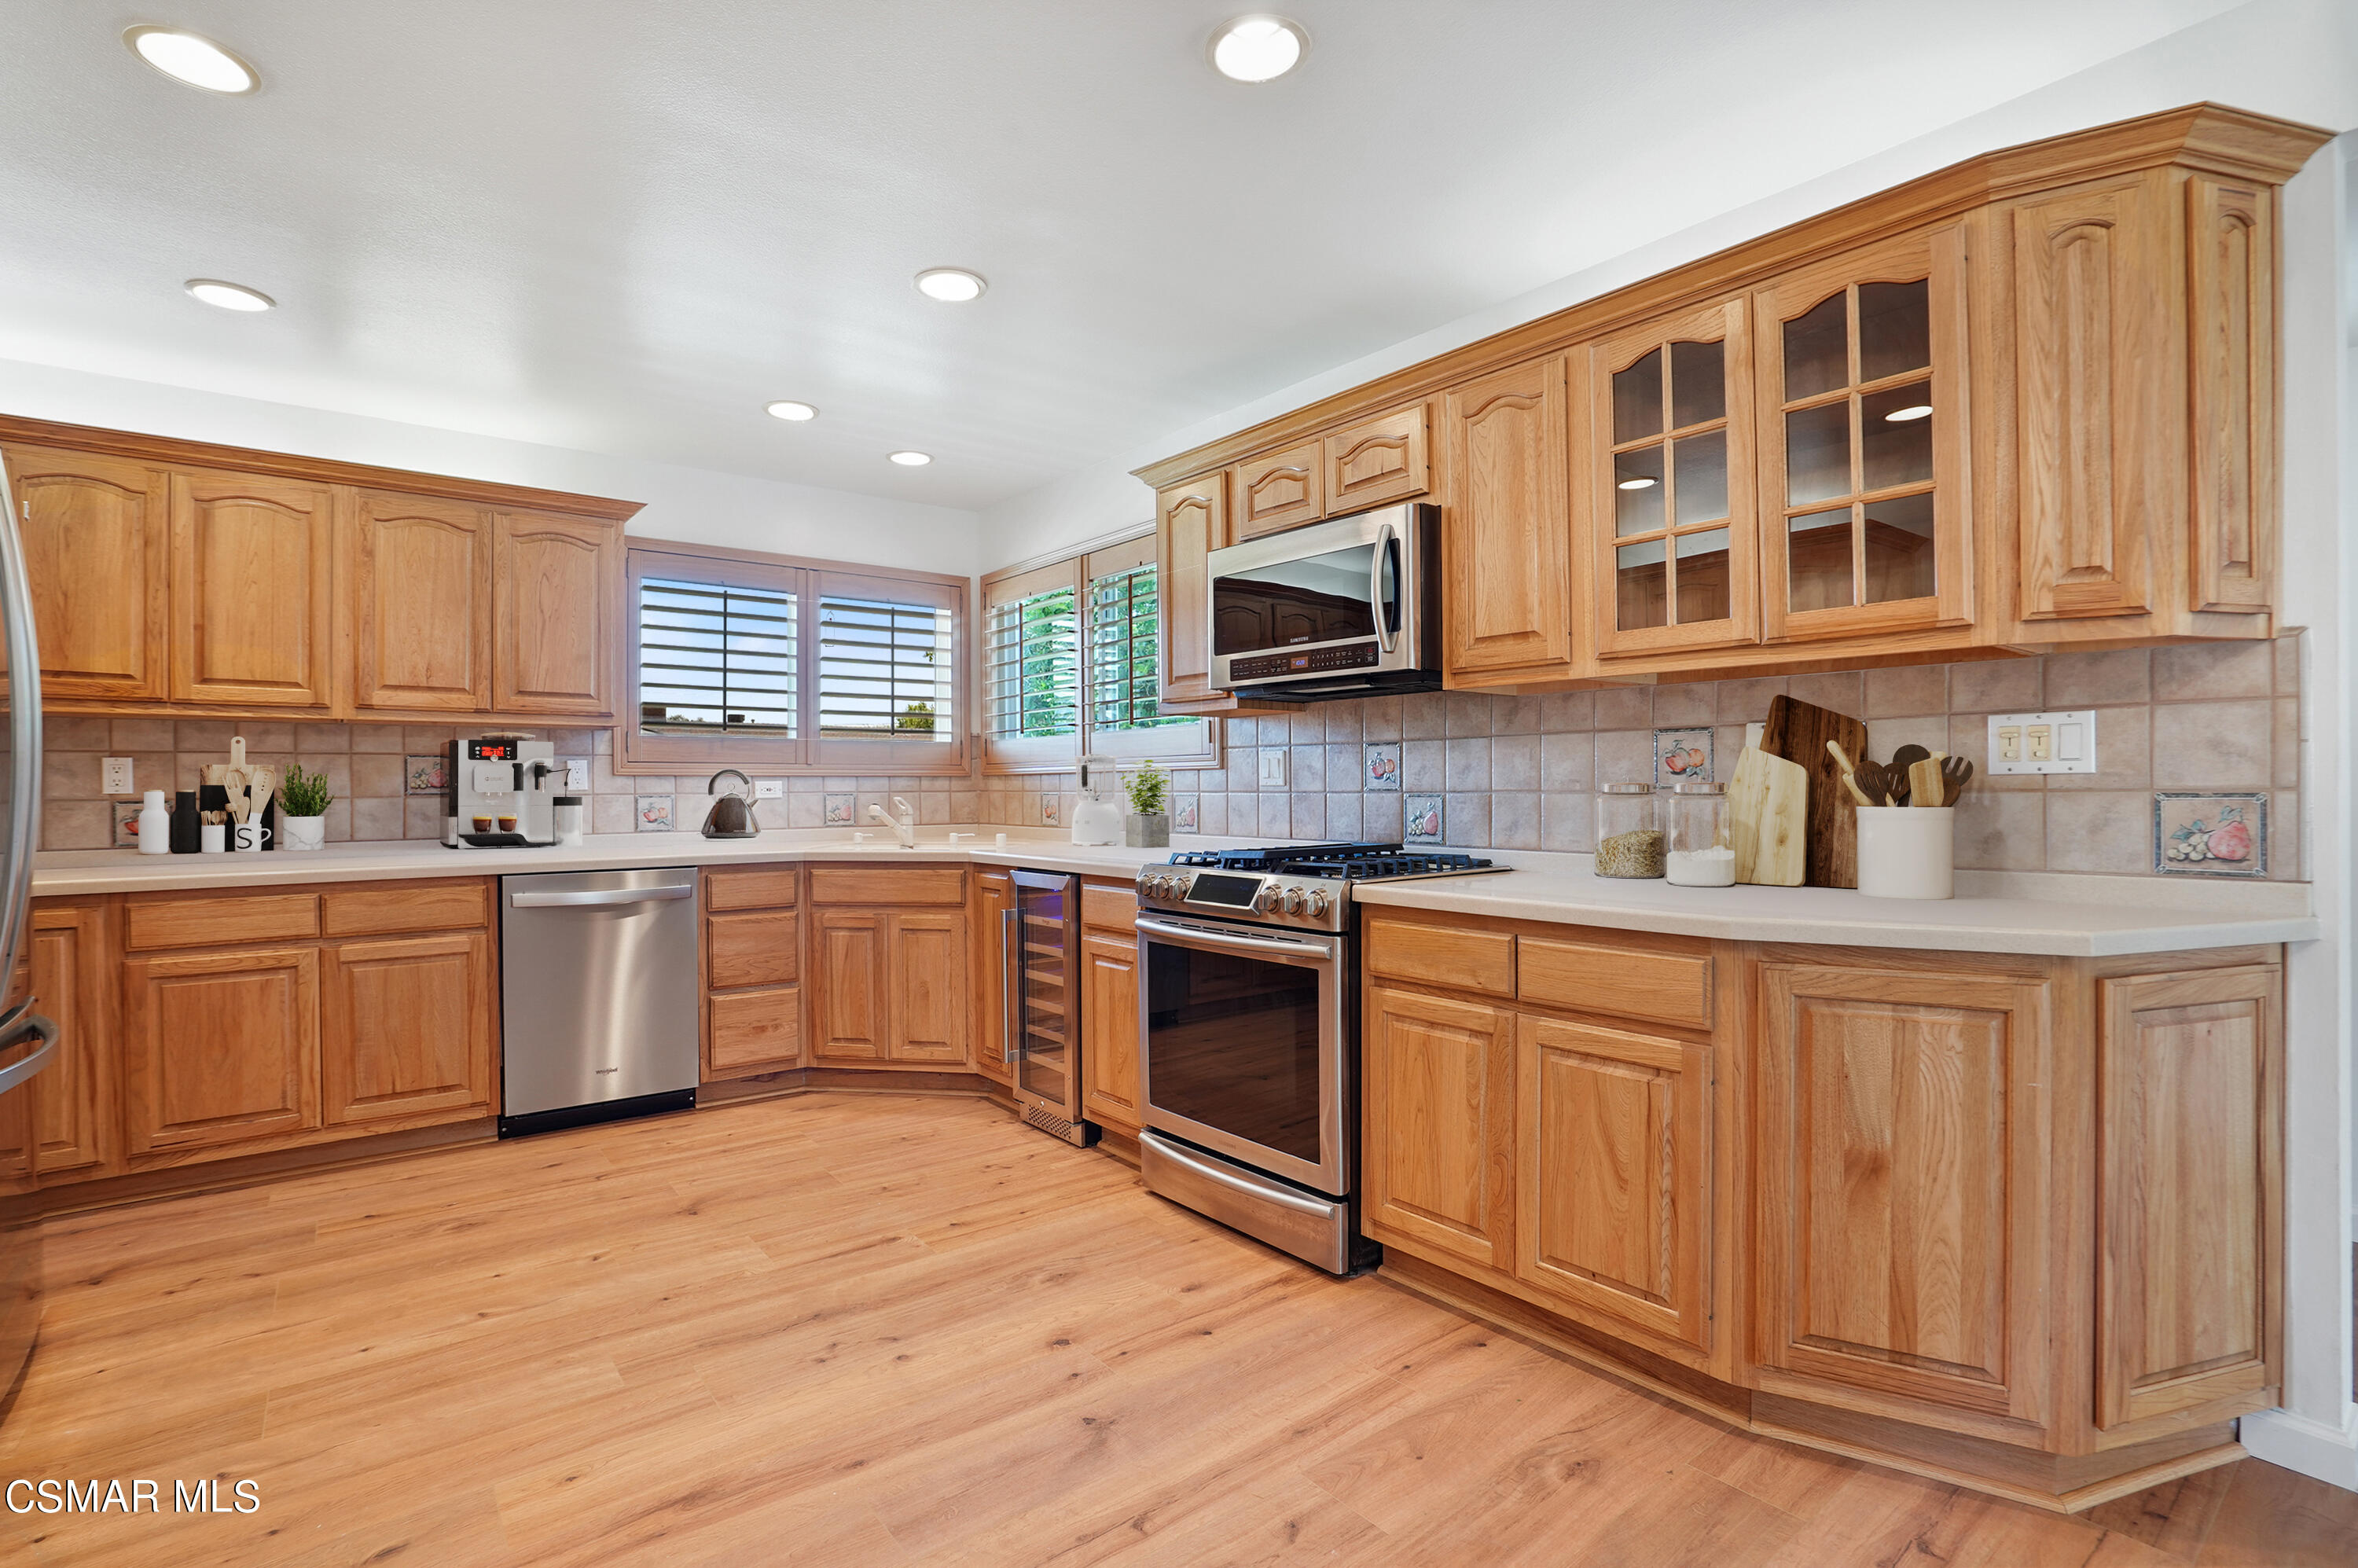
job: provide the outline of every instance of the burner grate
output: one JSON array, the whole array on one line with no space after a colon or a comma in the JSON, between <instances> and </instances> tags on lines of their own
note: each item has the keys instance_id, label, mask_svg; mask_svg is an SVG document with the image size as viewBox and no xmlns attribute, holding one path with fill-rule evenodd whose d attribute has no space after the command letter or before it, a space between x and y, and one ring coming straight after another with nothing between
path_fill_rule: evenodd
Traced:
<instances>
[{"instance_id":1,"label":"burner grate","mask_svg":"<svg viewBox=\"0 0 2358 1568\"><path fill-rule=\"evenodd\" d=\"M1400 843L1357 842L1260 849L1190 851L1172 855L1170 864L1291 875L1328 880L1371 881L1492 869L1492 861L1456 852L1412 852Z\"/></svg>"}]
</instances>

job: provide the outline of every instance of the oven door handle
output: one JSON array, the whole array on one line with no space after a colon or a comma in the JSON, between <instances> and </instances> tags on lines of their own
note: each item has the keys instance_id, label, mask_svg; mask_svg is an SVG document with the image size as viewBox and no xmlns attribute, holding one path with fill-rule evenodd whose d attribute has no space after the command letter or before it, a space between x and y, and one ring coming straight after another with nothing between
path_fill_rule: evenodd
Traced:
<instances>
[{"instance_id":1,"label":"oven door handle","mask_svg":"<svg viewBox=\"0 0 2358 1568\"><path fill-rule=\"evenodd\" d=\"M1249 1182L1191 1155L1166 1139L1153 1138L1151 1132L1143 1136L1152 1139L1152 1147L1160 1156L1184 1167L1189 1173L1260 1202L1275 1204L1313 1217L1326 1217L1334 1214L1335 1203L1315 1201L1277 1186L1274 1183Z\"/></svg>"},{"instance_id":2,"label":"oven door handle","mask_svg":"<svg viewBox=\"0 0 2358 1568\"><path fill-rule=\"evenodd\" d=\"M1379 526L1370 565L1369 600L1381 652L1386 654L1394 653L1398 639L1398 630L1395 619L1390 614L1382 586L1385 565L1397 550L1398 535L1393 524L1388 522ZM1399 573L1394 572L1396 592Z\"/></svg>"},{"instance_id":3,"label":"oven door handle","mask_svg":"<svg viewBox=\"0 0 2358 1568\"><path fill-rule=\"evenodd\" d=\"M1135 919L1135 927L1139 935L1155 936L1180 946L1198 946L1258 955L1289 957L1314 963L1332 963L1335 954L1323 946L1285 938L1267 938L1174 925L1141 916Z\"/></svg>"}]
</instances>

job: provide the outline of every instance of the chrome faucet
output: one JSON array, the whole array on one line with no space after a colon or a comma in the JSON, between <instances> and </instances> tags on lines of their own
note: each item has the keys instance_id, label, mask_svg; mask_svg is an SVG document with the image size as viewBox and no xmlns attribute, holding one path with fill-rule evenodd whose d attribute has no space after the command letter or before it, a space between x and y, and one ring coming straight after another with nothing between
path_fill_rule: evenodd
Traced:
<instances>
[{"instance_id":1,"label":"chrome faucet","mask_svg":"<svg viewBox=\"0 0 2358 1568\"><path fill-rule=\"evenodd\" d=\"M910 849L916 848L916 810L905 798L894 795L891 799L896 814L888 816L882 806L871 803L868 812L872 819L888 824L893 828L901 847Z\"/></svg>"}]
</instances>

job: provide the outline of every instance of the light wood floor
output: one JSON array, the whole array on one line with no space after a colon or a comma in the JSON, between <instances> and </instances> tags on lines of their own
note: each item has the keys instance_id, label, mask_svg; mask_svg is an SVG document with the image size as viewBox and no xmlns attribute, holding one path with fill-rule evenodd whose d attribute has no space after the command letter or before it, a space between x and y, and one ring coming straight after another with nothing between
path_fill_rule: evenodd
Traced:
<instances>
[{"instance_id":1,"label":"light wood floor","mask_svg":"<svg viewBox=\"0 0 2358 1568\"><path fill-rule=\"evenodd\" d=\"M264 1506L252 1517L0 1516L0 1561L48 1564L536 1564L1428 1563L1913 1565L2337 1564L2358 1562L2358 1499L2252 1460L2068 1519L1739 1434L1372 1280L1336 1282L1147 1195L1115 1160L1063 1147L978 1101L842 1094L751 1104L52 1221L44 1339L0 1436L0 1476L254 1477Z\"/></svg>"}]
</instances>

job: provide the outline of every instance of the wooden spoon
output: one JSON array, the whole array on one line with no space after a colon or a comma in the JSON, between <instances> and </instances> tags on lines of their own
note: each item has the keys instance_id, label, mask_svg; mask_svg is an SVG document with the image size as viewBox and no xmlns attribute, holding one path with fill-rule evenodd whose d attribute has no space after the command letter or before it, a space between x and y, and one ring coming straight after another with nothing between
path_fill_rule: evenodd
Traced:
<instances>
[{"instance_id":1,"label":"wooden spoon","mask_svg":"<svg viewBox=\"0 0 2358 1568\"><path fill-rule=\"evenodd\" d=\"M1856 778L1856 768L1838 741L1830 738L1825 742L1827 751L1835 761L1840 771L1841 782L1859 806L1871 806L1875 804L1862 789Z\"/></svg>"},{"instance_id":2,"label":"wooden spoon","mask_svg":"<svg viewBox=\"0 0 2358 1568\"><path fill-rule=\"evenodd\" d=\"M1910 771L1915 763L1929 759L1932 754L1926 747L1910 742L1897 749L1887 765L1901 780L1901 788L1891 801L1896 806L1907 804L1911 787Z\"/></svg>"},{"instance_id":3,"label":"wooden spoon","mask_svg":"<svg viewBox=\"0 0 2358 1568\"><path fill-rule=\"evenodd\" d=\"M1873 804L1879 806L1898 806L1903 803L1908 788L1908 778L1887 764L1871 762L1861 763L1857 773L1861 787L1875 798Z\"/></svg>"}]
</instances>

